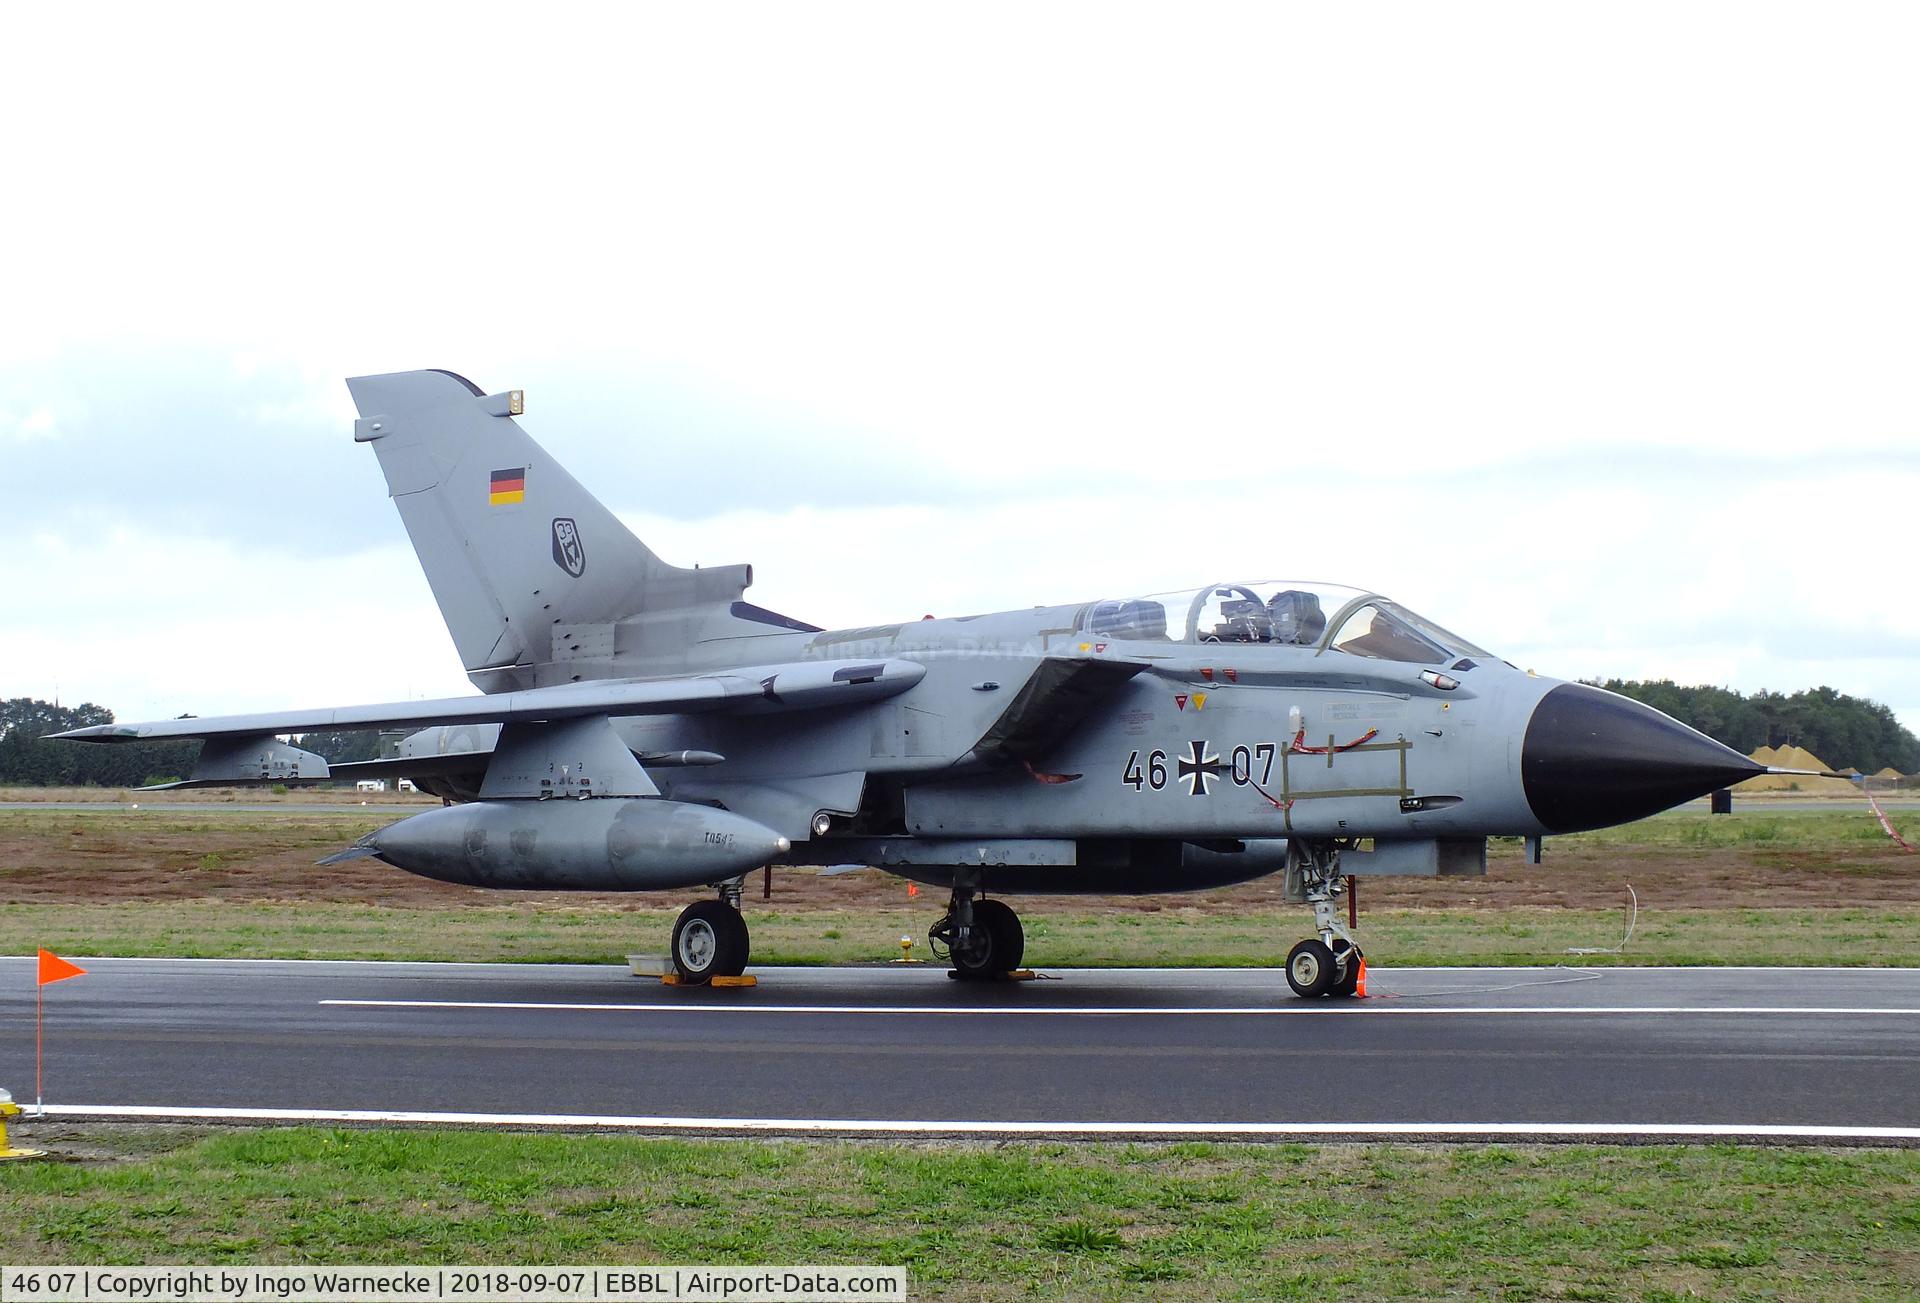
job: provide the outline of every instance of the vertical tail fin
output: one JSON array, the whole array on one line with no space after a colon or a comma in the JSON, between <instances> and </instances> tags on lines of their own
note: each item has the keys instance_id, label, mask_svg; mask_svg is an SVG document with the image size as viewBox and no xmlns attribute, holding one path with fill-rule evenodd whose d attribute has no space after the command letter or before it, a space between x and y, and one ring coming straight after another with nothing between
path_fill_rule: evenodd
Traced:
<instances>
[{"instance_id":1,"label":"vertical tail fin","mask_svg":"<svg viewBox=\"0 0 1920 1303\"><path fill-rule=\"evenodd\" d=\"M427 370L350 378L347 382L359 412L354 438L373 445L394 500L466 669L479 687L497 690L568 677L531 672L586 642L588 659L611 663L616 655L613 623L655 612L677 611L681 617L659 632L684 647L694 630L687 616L699 606L736 601L751 579L750 566L686 569L665 564L525 433L512 417L518 395L490 395L451 371ZM667 650L636 627L633 651L644 654Z\"/></svg>"}]
</instances>

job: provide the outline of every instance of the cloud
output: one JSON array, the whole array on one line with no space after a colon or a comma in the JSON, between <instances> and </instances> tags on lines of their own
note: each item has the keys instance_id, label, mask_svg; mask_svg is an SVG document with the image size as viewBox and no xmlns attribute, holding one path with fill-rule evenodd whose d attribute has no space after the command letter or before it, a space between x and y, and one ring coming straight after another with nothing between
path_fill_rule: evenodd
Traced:
<instances>
[{"instance_id":1,"label":"cloud","mask_svg":"<svg viewBox=\"0 0 1920 1303\"><path fill-rule=\"evenodd\" d=\"M370 455L352 444L344 375L436 365L528 394L527 429L671 557L757 561L764 602L831 624L1294 574L1373 585L1544 673L1680 674L1782 690L1822 681L1890 701L1916 726L1914 610L1890 579L1920 482L1911 358L1920 354L1920 173L1901 167L1920 92L1907 67L1920 19L1900 7L1850 9L1810 26L1786 9L1391 8L1372 12L1228 6L1172 26L1154 12L1067 7L961 23L915 8L526 14L485 4L441 17L348 6L330 26L268 11L122 14L105 40L85 15L44 6L19 18L0 113L22 125L8 176L35 201L0 213L11 265L0 335L0 433L11 489L0 542L20 591L0 629L8 675L86 674L116 708L404 694L413 676L460 684Z\"/></svg>"},{"instance_id":2,"label":"cloud","mask_svg":"<svg viewBox=\"0 0 1920 1303\"><path fill-rule=\"evenodd\" d=\"M9 615L0 625L0 694L96 701L129 720L455 694L470 690L414 559L396 526L381 545L348 558L306 558L277 546L251 547L139 528L118 528L83 537L51 534L0 537L9 557Z\"/></svg>"},{"instance_id":3,"label":"cloud","mask_svg":"<svg viewBox=\"0 0 1920 1303\"><path fill-rule=\"evenodd\" d=\"M53 409L50 405L42 404L20 416L0 409L0 443L11 442L23 444L39 440L50 440L58 437L60 433Z\"/></svg>"}]
</instances>

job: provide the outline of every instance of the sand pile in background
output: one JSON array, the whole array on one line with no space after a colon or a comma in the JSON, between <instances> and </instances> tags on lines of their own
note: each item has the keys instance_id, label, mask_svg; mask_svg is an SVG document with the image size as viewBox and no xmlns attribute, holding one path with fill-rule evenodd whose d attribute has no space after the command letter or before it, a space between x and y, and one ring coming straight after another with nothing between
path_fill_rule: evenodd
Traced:
<instances>
[{"instance_id":1,"label":"sand pile in background","mask_svg":"<svg viewBox=\"0 0 1920 1303\"><path fill-rule=\"evenodd\" d=\"M1784 775L1765 775L1736 784L1734 792L1798 791L1802 793L1820 795L1852 795L1859 791L1854 783L1842 778L1824 778ZM1796 769L1829 770L1829 766L1817 756L1801 747L1774 747L1762 746L1749 757L1759 763L1776 767Z\"/></svg>"},{"instance_id":2,"label":"sand pile in background","mask_svg":"<svg viewBox=\"0 0 1920 1303\"><path fill-rule=\"evenodd\" d=\"M1886 767L1871 776L1876 779L1880 779L1897 780L1904 777L1899 771L1891 767Z\"/></svg>"}]
</instances>

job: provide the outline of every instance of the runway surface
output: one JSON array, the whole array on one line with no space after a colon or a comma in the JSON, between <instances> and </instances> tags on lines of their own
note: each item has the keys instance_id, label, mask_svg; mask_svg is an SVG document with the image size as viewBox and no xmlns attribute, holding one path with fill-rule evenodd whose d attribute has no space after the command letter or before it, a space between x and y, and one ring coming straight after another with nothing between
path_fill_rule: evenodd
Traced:
<instances>
[{"instance_id":1,"label":"runway surface","mask_svg":"<svg viewBox=\"0 0 1920 1303\"><path fill-rule=\"evenodd\" d=\"M941 968L763 969L755 990L670 989L616 967L83 959L90 976L47 988L46 1093L55 1116L225 1116L737 1131L1119 1135L1741 1136L1920 1142L1920 969L1373 969L1366 1002L1297 1001L1275 970L1059 970L1042 981L986 987L949 981ZM30 1099L33 1085L33 961L0 958L0 1085Z\"/></svg>"}]
</instances>

